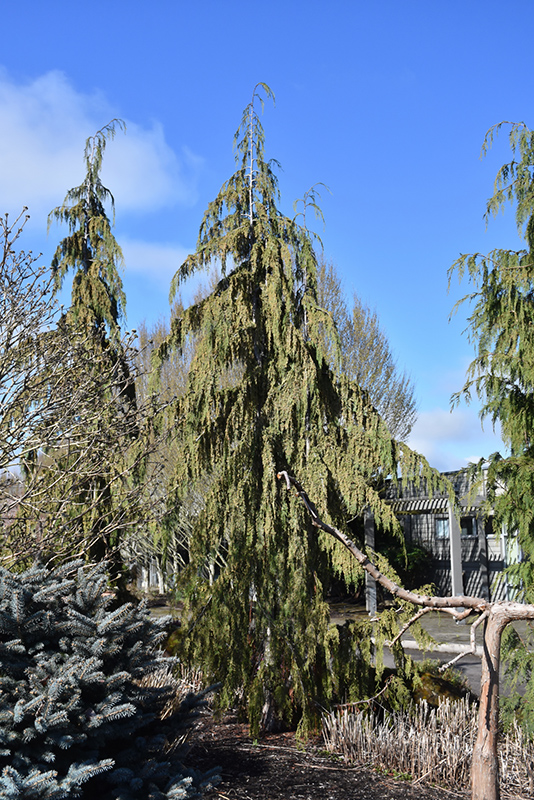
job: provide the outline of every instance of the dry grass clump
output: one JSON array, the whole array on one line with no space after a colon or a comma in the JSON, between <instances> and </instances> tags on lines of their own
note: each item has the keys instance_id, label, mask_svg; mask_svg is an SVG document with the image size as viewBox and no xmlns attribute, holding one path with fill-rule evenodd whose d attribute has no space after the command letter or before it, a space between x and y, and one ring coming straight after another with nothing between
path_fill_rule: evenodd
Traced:
<instances>
[{"instance_id":1,"label":"dry grass clump","mask_svg":"<svg viewBox=\"0 0 534 800\"><path fill-rule=\"evenodd\" d=\"M203 677L200 670L187 670L181 665L173 664L144 676L139 682L139 686L165 689L170 687L172 694L160 714L160 718L164 720L176 712L187 695L191 693L196 694L200 693L204 688Z\"/></svg>"},{"instance_id":2,"label":"dry grass clump","mask_svg":"<svg viewBox=\"0 0 534 800\"><path fill-rule=\"evenodd\" d=\"M460 701L444 700L438 708L432 708L425 700L408 710L381 714L367 710L354 710L354 706L340 708L323 716L323 736L328 750L341 755L349 762L361 762L411 780L415 783L424 781L462 789L469 789L472 748L476 736L478 708L465 699ZM533 782L534 750L518 725L514 725L502 738L499 755L501 776L501 792L519 798L532 797Z\"/></svg>"}]
</instances>

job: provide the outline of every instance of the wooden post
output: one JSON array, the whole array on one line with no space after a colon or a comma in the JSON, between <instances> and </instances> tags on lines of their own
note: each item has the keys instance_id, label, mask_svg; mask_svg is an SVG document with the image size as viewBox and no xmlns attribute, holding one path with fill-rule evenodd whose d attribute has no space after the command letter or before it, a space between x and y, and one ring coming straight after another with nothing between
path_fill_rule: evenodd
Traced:
<instances>
[{"instance_id":1,"label":"wooden post","mask_svg":"<svg viewBox=\"0 0 534 800\"><path fill-rule=\"evenodd\" d=\"M376 579L366 571L365 578L366 609L370 616L375 616L377 611ZM370 510L366 509L364 513L364 535L366 547L370 547L374 551L375 549L375 530L374 517Z\"/></svg>"},{"instance_id":2,"label":"wooden post","mask_svg":"<svg viewBox=\"0 0 534 800\"><path fill-rule=\"evenodd\" d=\"M459 522L455 514L450 501L448 504L449 526L450 559L451 563L451 592L452 596L460 596L464 594L462 567L461 544L461 530Z\"/></svg>"},{"instance_id":3,"label":"wooden post","mask_svg":"<svg viewBox=\"0 0 534 800\"><path fill-rule=\"evenodd\" d=\"M478 540L478 560L480 565L479 569L480 573L480 596L490 601L490 593L488 569L488 559L487 542L485 522L483 515L480 512L476 517L476 521Z\"/></svg>"}]
</instances>

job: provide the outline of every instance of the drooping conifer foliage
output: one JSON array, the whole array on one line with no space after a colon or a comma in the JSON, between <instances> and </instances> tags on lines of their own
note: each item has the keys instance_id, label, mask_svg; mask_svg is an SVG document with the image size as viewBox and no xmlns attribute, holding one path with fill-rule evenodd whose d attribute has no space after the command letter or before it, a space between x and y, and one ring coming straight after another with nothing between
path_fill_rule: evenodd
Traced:
<instances>
[{"instance_id":1,"label":"drooping conifer foliage","mask_svg":"<svg viewBox=\"0 0 534 800\"><path fill-rule=\"evenodd\" d=\"M125 129L123 120L114 119L86 141L84 156L86 175L82 184L69 190L61 206L52 210L49 215L49 228L53 220L68 225L69 234L58 245L52 263L56 291L61 288L68 274L72 273L72 301L69 313L80 327L117 336L119 331L119 324L125 309L125 296L118 268L123 262L122 252L112 232L112 224L106 212L105 203L110 202L114 215L114 199L111 191L103 185L100 176L106 143L115 136L116 128Z\"/></svg>"},{"instance_id":2,"label":"drooping conifer foliage","mask_svg":"<svg viewBox=\"0 0 534 800\"><path fill-rule=\"evenodd\" d=\"M203 696L188 695L178 707L172 702L175 689L169 672L168 683L146 681L146 675L168 667L169 659L157 648L164 634L162 624L151 619L144 608L128 604L113 608L103 565L83 567L81 562L72 562L52 571L36 565L22 575L0 569L0 646L2 665L0 680L0 797L7 799L32 798L51 800L74 797L107 800L160 800L197 796L201 785L210 779L182 766L186 749L182 741Z\"/></svg>"},{"instance_id":3,"label":"drooping conifer foliage","mask_svg":"<svg viewBox=\"0 0 534 800\"><path fill-rule=\"evenodd\" d=\"M0 220L0 437L0 523L2 527L2 564L31 563L38 554L41 559L72 557L86 550L96 538L120 538L121 532L142 527L142 519L150 510L140 508L140 487L133 478L142 473L147 455L147 440L140 435L151 425L148 415L139 407L136 414L126 414L117 399L124 389L125 377L118 364L100 348L95 348L93 335L73 327L73 322L65 319L53 297L53 285L49 269L30 254L20 249L24 231L24 219L11 221L7 216ZM103 473L112 477L113 504L104 503L105 494L95 490ZM133 350L130 340L124 339L121 344L123 354ZM90 496L86 489L91 484L95 489Z\"/></svg>"},{"instance_id":4,"label":"drooping conifer foliage","mask_svg":"<svg viewBox=\"0 0 534 800\"><path fill-rule=\"evenodd\" d=\"M488 254L462 255L451 268L450 275L467 276L474 290L459 302L473 303L468 322L468 333L475 346L476 356L470 365L463 389L453 398L457 403L462 396L469 401L474 393L482 402L481 416L500 426L501 436L510 453L495 453L472 468L480 477L483 469L488 490L488 507L494 511L494 529L498 532L504 527L511 542L517 533L522 555L520 562L507 568L522 600L533 603L534 597L534 397L534 132L522 122L510 125L509 139L514 158L497 172L493 196L487 201L486 218L496 214L509 202L515 206L517 228L525 246L518 250L496 249ZM510 625L507 631L508 678L523 688L503 701L509 708L518 711L531 736L534 731L532 716L534 709L534 659L532 655L532 636L520 639ZM507 123L501 123L488 130L483 145L483 155L487 152L495 136Z\"/></svg>"},{"instance_id":5,"label":"drooping conifer foliage","mask_svg":"<svg viewBox=\"0 0 534 800\"><path fill-rule=\"evenodd\" d=\"M175 402L174 427L180 432L175 471L169 491L168 535L184 517L190 526L189 567L181 577L186 599L185 618L191 620L184 634L182 654L203 665L207 673L224 681L223 704L242 696L254 730L301 715L301 729L312 721L319 701L325 703L337 688L329 664L337 633L329 628L329 617L324 595L332 561L348 580L355 578L354 565L327 542L320 541L297 503L277 486L276 472L288 468L305 476L333 520L344 521L371 507L381 525L394 527L398 524L379 494L383 479L402 471L419 476L425 468L420 458L392 439L364 391L341 375L334 377L320 349L319 326L325 326L325 313L317 307L316 259L310 230L280 211L275 161L266 161L263 130L256 105L273 96L266 84L258 84L235 137L237 169L209 206L202 221L197 248L176 273L171 290L171 298L184 279L216 262L223 276L211 294L173 319L170 338L159 348L160 359L195 342L186 391Z\"/></svg>"},{"instance_id":6,"label":"drooping conifer foliage","mask_svg":"<svg viewBox=\"0 0 534 800\"><path fill-rule=\"evenodd\" d=\"M114 138L117 128L124 129L122 120L114 120L86 140L84 156L86 173L82 184L68 191L63 203L49 214L49 226L53 220L68 225L68 235L59 243L52 262L55 293L59 291L68 275L72 276L71 304L58 326L68 330L70 335L83 340L88 362L95 362L89 369L98 384L101 374L109 373L112 379L101 387L100 397L96 398L99 414L81 408L78 415L93 443L91 454L94 469L84 471L87 451L67 439L53 454L58 475L73 475L73 464L79 462L86 481L76 480L64 489L72 498L67 514L78 521L78 541L84 541L90 559L113 558L116 577L122 574L118 549L122 535L131 525L132 516L123 506L123 524L108 525L110 519L117 520L116 508L121 505L120 496L126 484L136 480L142 470L141 460L135 454L136 469L128 461L136 445L140 431L134 381L131 376L128 353L120 334L120 323L125 311L125 297L118 269L122 261L122 252L112 232L112 225L104 204L109 201L114 214L113 194L102 183L100 176L107 141ZM27 461L25 467L28 474L41 467ZM57 481L57 475L49 473L52 482Z\"/></svg>"},{"instance_id":7,"label":"drooping conifer foliage","mask_svg":"<svg viewBox=\"0 0 534 800\"><path fill-rule=\"evenodd\" d=\"M473 306L468 322L469 335L475 346L476 356L470 365L464 387L453 399L457 402L463 396L469 401L473 393L483 402L481 416L500 426L503 440L510 450L510 458L497 453L480 466L488 466L489 502L496 511L497 523L504 523L510 531L518 530L525 558L517 568L528 602L534 599L534 511L531 501L534 491L534 298L534 181L532 173L534 162L534 133L523 123L511 125L510 142L515 158L500 169L496 177L494 194L487 203L487 217L498 212L508 200L515 204L518 230L526 246L518 251L497 249L486 255L476 254L464 255L451 267L450 278L455 271L461 279L466 274L475 289L457 304L469 301ZM490 129L485 139L483 153L491 144L494 137L505 122Z\"/></svg>"}]
</instances>

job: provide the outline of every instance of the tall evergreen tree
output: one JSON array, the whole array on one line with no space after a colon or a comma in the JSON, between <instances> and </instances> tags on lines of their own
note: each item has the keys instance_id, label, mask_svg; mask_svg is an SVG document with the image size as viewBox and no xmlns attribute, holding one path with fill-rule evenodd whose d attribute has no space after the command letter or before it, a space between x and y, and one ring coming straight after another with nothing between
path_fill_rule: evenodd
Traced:
<instances>
[{"instance_id":1,"label":"tall evergreen tree","mask_svg":"<svg viewBox=\"0 0 534 800\"><path fill-rule=\"evenodd\" d=\"M202 222L196 252L189 256L173 278L171 299L184 279L216 261L223 275L211 294L173 319L169 338L158 350L161 362L175 348L180 351L196 340L185 393L176 400L173 419L180 432L174 477L169 490L169 529L179 516L186 516L192 528L189 569L181 576L187 589L185 618L191 620L183 640L183 654L225 681L221 702L231 704L242 691L253 729L273 723L273 717L287 722L297 708L303 711L302 728L312 721L318 700L326 703L337 687L328 665L337 634L330 627L324 595L330 560L349 577L354 577L354 565L333 544L319 538L297 502L277 484L276 472L288 468L305 476L333 521L345 520L370 507L381 524L395 528L398 524L379 494L384 477L398 475L399 463L407 473L420 475L424 462L405 446L394 441L363 390L342 375L334 377L321 350L319 331L326 318L317 303L317 264L310 230L280 212L275 163L265 159L263 129L254 104L273 94L265 84L257 84L235 137L237 169L209 205Z\"/></svg>"},{"instance_id":2,"label":"tall evergreen tree","mask_svg":"<svg viewBox=\"0 0 534 800\"><path fill-rule=\"evenodd\" d=\"M103 370L112 379L101 385L101 393L97 400L99 413L80 407L76 412L87 425L86 438L92 441L91 451L74 445L67 439L53 454L57 471L48 472L51 482L58 481L58 474L67 479L66 493L72 499L66 512L71 519L71 534L84 544L89 558L98 559L108 556L114 561L116 574L120 574L120 559L117 552L122 532L131 525L131 515L122 507L123 523L110 525L110 519L117 520L117 509L125 483L135 480L135 469L128 474L128 459L138 434L135 383L131 376L126 350L120 338L120 323L125 307L125 297L118 269L122 261L122 252L112 232L112 224L103 205L109 201L114 213L114 201L111 192L102 183L100 175L106 143L115 136L116 128L125 129L122 120L114 120L86 140L84 156L86 173L83 183L67 192L63 204L50 213L48 220L68 224L68 235L59 243L52 262L55 292L59 291L68 275L72 274L71 306L58 325L84 341L89 361L93 360L96 381ZM40 470L39 464L27 462L26 470ZM81 478L72 468L77 462Z\"/></svg>"},{"instance_id":3,"label":"tall evergreen tree","mask_svg":"<svg viewBox=\"0 0 534 800\"><path fill-rule=\"evenodd\" d=\"M496 214L508 202L515 204L517 228L525 244L520 250L496 249L488 254L463 255L451 266L450 275L467 276L475 290L460 301L474 303L469 318L469 335L475 346L476 356L470 365L463 389L453 398L457 403L462 396L469 401L474 393L482 402L481 416L500 426L502 437L510 455L495 453L472 468L474 473L485 471L484 479L488 488L488 506L495 514L494 528L498 532L503 524L510 535L517 533L522 553L521 562L508 568L525 602L534 602L534 257L534 132L523 123L511 124L509 137L514 159L500 169L496 177L493 196L487 202L486 217ZM510 626L507 630L508 642L509 678L528 687L504 702L513 709L522 708L521 718L533 735L534 687L534 659L531 636L521 641ZM501 123L488 130L483 145L483 154L491 145L494 137L506 123Z\"/></svg>"},{"instance_id":4,"label":"tall evergreen tree","mask_svg":"<svg viewBox=\"0 0 534 800\"><path fill-rule=\"evenodd\" d=\"M36 556L60 560L86 552L98 543L119 541L125 532L144 530L144 520L153 514L154 499L139 478L145 475L145 462L157 443L145 434L149 432L154 403L139 404L136 409L123 400L135 376L126 377L120 361L96 343L93 333L85 333L63 317L54 295L53 279L48 268L20 248L24 222L10 222L7 217L0 221L0 429L0 522L2 529L2 563L31 563ZM128 338L121 339L121 353L127 363L133 358L133 347Z\"/></svg>"},{"instance_id":5,"label":"tall evergreen tree","mask_svg":"<svg viewBox=\"0 0 534 800\"><path fill-rule=\"evenodd\" d=\"M116 338L119 332L119 324L125 309L125 296L118 268L123 262L122 252L112 232L112 223L107 214L104 203L110 202L114 218L114 199L112 193L102 183L100 176L105 148L108 140L114 138L117 128L125 130L125 125L122 120L114 119L86 141L84 156L86 175L82 184L69 190L61 206L54 208L49 215L49 228L53 220L68 225L69 233L58 245L52 263L56 289L60 290L68 273L73 273L72 300L69 313L80 327Z\"/></svg>"},{"instance_id":6,"label":"tall evergreen tree","mask_svg":"<svg viewBox=\"0 0 534 800\"><path fill-rule=\"evenodd\" d=\"M534 493L534 266L534 179L532 173L534 162L534 132L522 123L511 125L510 141L513 152L518 158L503 166L497 174L493 195L487 202L486 218L495 213L508 201L515 203L518 230L526 246L518 251L498 248L487 255L475 254L461 256L450 269L449 278L456 272L461 280L466 274L475 290L458 302L458 306L467 301L474 304L468 320L470 337L476 347L476 356L470 365L464 387L453 399L456 403L463 396L468 402L475 393L482 402L481 417L490 419L493 424L499 424L504 442L510 450L510 458L495 453L484 466L488 467L489 502L496 510L497 522L506 524L510 530L518 530L522 547L526 558L517 568L529 601L534 600L534 510L530 499ZM504 122L489 130L482 145L485 153Z\"/></svg>"}]
</instances>

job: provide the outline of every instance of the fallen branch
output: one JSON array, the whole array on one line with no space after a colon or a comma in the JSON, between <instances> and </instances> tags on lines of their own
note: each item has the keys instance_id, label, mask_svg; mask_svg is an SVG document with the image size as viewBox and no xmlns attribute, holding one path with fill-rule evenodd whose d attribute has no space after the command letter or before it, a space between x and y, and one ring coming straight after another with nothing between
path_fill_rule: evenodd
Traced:
<instances>
[{"instance_id":1,"label":"fallen branch","mask_svg":"<svg viewBox=\"0 0 534 800\"><path fill-rule=\"evenodd\" d=\"M483 656L483 646L476 646L474 653L470 646L454 643L437 643L426 646L419 643L412 639L408 639L400 642L404 650L416 650L431 653L454 653L463 656L473 655L479 658ZM385 640L384 645L389 648L393 645L393 641ZM371 637L371 641L375 644L375 637Z\"/></svg>"},{"instance_id":2,"label":"fallen branch","mask_svg":"<svg viewBox=\"0 0 534 800\"><path fill-rule=\"evenodd\" d=\"M400 586L383 574L355 544L348 536L336 528L326 523L320 518L314 505L298 481L284 470L276 474L279 479L284 478L288 489L293 486L297 494L304 504L311 516L313 525L330 534L344 545L370 575L394 596L415 605L442 610L446 609L454 618L459 620L463 619L473 611L483 613L489 605L486 599L467 596L444 597L424 595L409 591ZM466 610L462 612L455 611L459 606Z\"/></svg>"},{"instance_id":3,"label":"fallen branch","mask_svg":"<svg viewBox=\"0 0 534 800\"><path fill-rule=\"evenodd\" d=\"M336 528L321 520L315 507L298 481L284 470L278 473L278 479L284 478L288 491L293 487L310 514L313 525L325 531L343 544L369 574L395 597L421 607L447 611L456 619L464 619L472 610L482 615L478 623L484 621L484 633L482 653L482 669L477 738L473 750L471 774L472 800L499 800L499 769L497 751L499 727L499 679L501 638L505 627L512 621L523 619L534 619L534 606L511 601L491 602L481 598L466 596L441 597L422 595L406 590L384 575L354 543L350 538ZM471 652L474 648L474 638L477 622L472 631ZM464 612L456 612L457 608L463 608Z\"/></svg>"}]
</instances>

